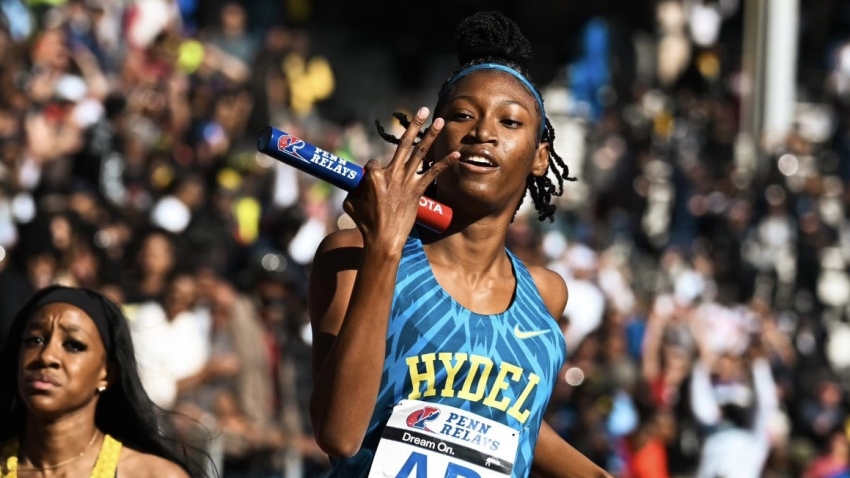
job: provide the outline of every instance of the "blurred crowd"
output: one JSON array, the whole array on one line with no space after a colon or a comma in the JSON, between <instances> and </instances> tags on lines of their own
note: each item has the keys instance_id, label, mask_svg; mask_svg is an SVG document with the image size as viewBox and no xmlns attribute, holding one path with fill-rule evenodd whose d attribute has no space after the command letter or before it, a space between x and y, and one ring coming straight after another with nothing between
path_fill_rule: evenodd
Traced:
<instances>
[{"instance_id":1,"label":"blurred crowd","mask_svg":"<svg viewBox=\"0 0 850 478\"><path fill-rule=\"evenodd\" d=\"M358 147L358 128L327 124L316 117L313 104L334 92L334 76L326 59L312 53L306 33L278 22L248 30L248 7L237 2L173 2L169 0L24 2L2 0L0 39L0 306L0 342L22 300L34 290L54 282L103 290L127 310L145 388L157 406L189 418L177 425L187 438L203 444L225 476L312 476L328 468L328 460L313 442L308 420L310 331L305 309L305 277L316 244L334 226L333 190L256 153L256 139L264 125L273 124L340 153L365 157L372 152L345 150ZM253 13L278 2L252 2Z\"/></svg>"},{"instance_id":2,"label":"blurred crowd","mask_svg":"<svg viewBox=\"0 0 850 478\"><path fill-rule=\"evenodd\" d=\"M759 155L740 137L742 4L736 0L663 0L656 2L653 31L631 31L603 16L589 19L578 38L577 53L542 90L557 136L555 147L580 181L567 183L554 223L539 223L527 200L510 228L509 245L524 261L556 269L567 281L571 296L561 323L570 353L547 418L563 437L619 478L715 477L837 478L850 476L846 390L850 387L850 222L845 208L850 188L850 29L838 30L824 48L802 52L825 72L803 90L795 123L786 140ZM0 0L0 343L17 308L33 290L55 282L99 289L123 306L129 318L145 388L156 404L204 426L177 425L187 438L203 443L224 477L324 476L329 462L313 441L308 414L311 331L306 311L306 283L315 247L330 230L352 226L341 211L342 192L256 153L256 136L269 123L352 161L386 157L392 150L364 120L329 121L316 108L336 91L334 63L312 47L308 31L287 20L276 1L109 0ZM841 7L831 13L850 26L850 8ZM762 171L751 168L753 156L767 165Z\"/></svg>"}]
</instances>

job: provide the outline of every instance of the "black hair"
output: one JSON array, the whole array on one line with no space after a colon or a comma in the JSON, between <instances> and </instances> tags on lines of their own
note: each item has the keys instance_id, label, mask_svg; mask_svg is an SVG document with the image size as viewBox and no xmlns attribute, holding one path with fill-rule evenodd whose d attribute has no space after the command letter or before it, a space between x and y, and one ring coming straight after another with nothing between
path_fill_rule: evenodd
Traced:
<instances>
[{"instance_id":1,"label":"black hair","mask_svg":"<svg viewBox=\"0 0 850 478\"><path fill-rule=\"evenodd\" d=\"M448 75L440 90L435 110L439 110L444 100L450 96L454 88L449 82L456 74L469 67L483 63L496 63L512 68L524 77L534 89L532 93L542 97L532 80L529 71L533 58L532 46L515 22L500 12L491 11L477 13L463 20L456 29L455 34L456 55L460 65ZM557 188L548 174L538 177L530 174L525 180L540 221L547 219L553 221L556 207L552 202L552 197L563 195L564 180L575 181L575 177L569 176L569 168L562 158L556 153L554 147L555 133L552 124L541 109L541 105L535 103L544 125L540 141L549 144L549 157L548 170L554 173L557 183ZM400 140L385 131L380 121L376 121L378 132L383 139L394 144L399 144ZM397 112L392 115L406 128L412 123L404 113ZM432 160L424 164L425 171L434 164ZM424 136L424 132L420 132L419 137Z\"/></svg>"},{"instance_id":2,"label":"black hair","mask_svg":"<svg viewBox=\"0 0 850 478\"><path fill-rule=\"evenodd\" d=\"M167 412L156 406L150 399L144 389L139 376L130 331L126 317L118 306L105 296L93 290L75 287L101 303L110 326L112 349L108 354L107 359L114 377L109 387L99 398L95 418L97 428L134 450L158 456L179 465L191 476L205 476L203 463L198 463L198 457L203 457L206 453L176 439L170 422L164 419ZM0 443L22 434L25 428L27 411L18 394L18 377L20 361L21 338L28 322L35 313L41 298L66 286L52 285L35 292L15 316L8 336L0 352L0 416Z\"/></svg>"}]
</instances>

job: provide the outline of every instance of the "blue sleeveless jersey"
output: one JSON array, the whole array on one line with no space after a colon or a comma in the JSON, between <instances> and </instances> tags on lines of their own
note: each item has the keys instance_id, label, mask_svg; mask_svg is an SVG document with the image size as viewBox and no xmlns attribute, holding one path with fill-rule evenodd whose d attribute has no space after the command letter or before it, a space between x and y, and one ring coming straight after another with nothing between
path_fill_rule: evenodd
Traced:
<instances>
[{"instance_id":1,"label":"blue sleeveless jersey","mask_svg":"<svg viewBox=\"0 0 850 478\"><path fill-rule=\"evenodd\" d=\"M414 232L406 243L398 271L386 342L386 355L379 396L361 450L350 459L333 459L333 477L366 477L383 430L394 406L403 399L412 399L459 408L511 427L519 432L519 445L511 476L524 478L530 475L533 454L543 417L559 372L565 362L566 350L564 336L545 306L528 269L508 250L516 279L515 294L507 310L501 314L485 315L475 313L458 304L436 281L418 235Z\"/></svg>"}]
</instances>

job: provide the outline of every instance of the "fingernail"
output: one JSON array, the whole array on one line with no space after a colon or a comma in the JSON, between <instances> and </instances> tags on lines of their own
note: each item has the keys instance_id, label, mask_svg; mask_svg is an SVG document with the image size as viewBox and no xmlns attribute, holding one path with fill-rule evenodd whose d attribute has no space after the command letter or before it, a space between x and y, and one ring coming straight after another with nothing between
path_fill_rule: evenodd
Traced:
<instances>
[{"instance_id":1,"label":"fingernail","mask_svg":"<svg viewBox=\"0 0 850 478\"><path fill-rule=\"evenodd\" d=\"M433 127L436 129L438 129L442 128L444 124L444 120L441 118L436 118L433 123Z\"/></svg>"},{"instance_id":2,"label":"fingernail","mask_svg":"<svg viewBox=\"0 0 850 478\"><path fill-rule=\"evenodd\" d=\"M423 107L418 110L418 111L416 115L418 119L426 119L429 113L429 109L427 107Z\"/></svg>"}]
</instances>

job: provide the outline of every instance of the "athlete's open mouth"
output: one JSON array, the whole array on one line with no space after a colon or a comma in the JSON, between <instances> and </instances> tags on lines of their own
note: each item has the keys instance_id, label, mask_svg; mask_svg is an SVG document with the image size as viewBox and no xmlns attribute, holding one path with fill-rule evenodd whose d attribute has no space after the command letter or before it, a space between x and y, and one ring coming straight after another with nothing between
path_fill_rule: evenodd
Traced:
<instances>
[{"instance_id":1,"label":"athlete's open mouth","mask_svg":"<svg viewBox=\"0 0 850 478\"><path fill-rule=\"evenodd\" d=\"M490 160L484 157L480 156L466 156L461 158L461 162L469 164L476 166L485 167L496 167L497 165Z\"/></svg>"}]
</instances>

